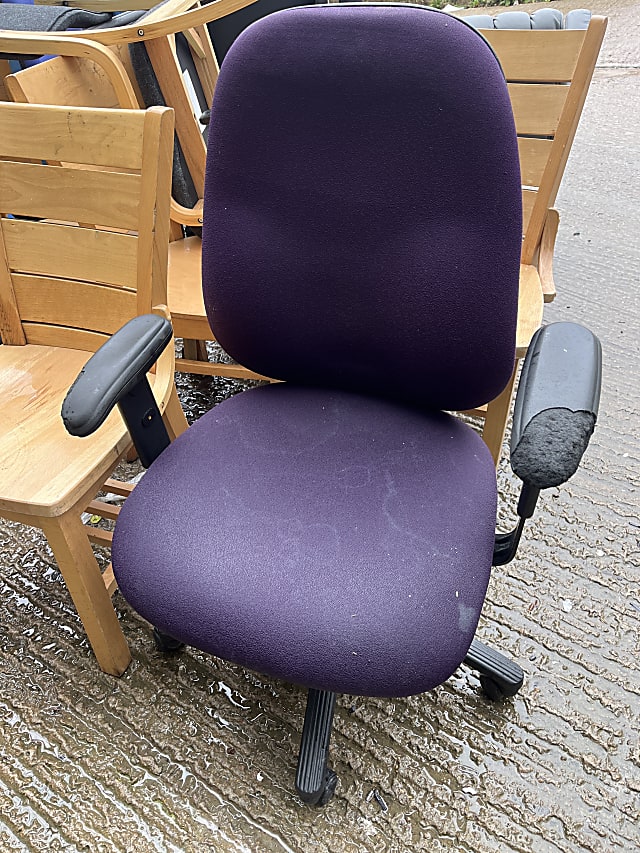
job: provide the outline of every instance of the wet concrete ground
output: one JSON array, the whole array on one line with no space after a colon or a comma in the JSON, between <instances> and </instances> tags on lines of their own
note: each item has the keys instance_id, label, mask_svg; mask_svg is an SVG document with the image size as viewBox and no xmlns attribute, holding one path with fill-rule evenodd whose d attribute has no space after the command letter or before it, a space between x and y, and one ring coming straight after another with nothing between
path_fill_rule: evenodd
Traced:
<instances>
[{"instance_id":1,"label":"wet concrete ground","mask_svg":"<svg viewBox=\"0 0 640 853\"><path fill-rule=\"evenodd\" d=\"M324 810L308 810L291 792L304 704L303 692L190 650L167 659L155 652L147 625L118 597L117 605L135 660L119 681L99 672L46 543L34 532L0 522L0 850L175 851L598 851L640 851L640 543L640 424L638 405L640 354L640 55L639 2L599 3L591 7L610 13L610 28L558 202L563 216L557 254L558 300L546 311L547 320L576 319L590 326L603 339L604 385L600 421L582 468L568 486L545 493L516 562L494 571L479 635L521 661L528 678L516 699L494 706L480 695L477 678L465 669L431 694L394 701L341 697L337 711L331 760L341 779L336 799ZM506 464L499 471L503 524L509 525L517 485ZM189 380L181 382L181 396L193 414L207 389ZM235 389L222 381L213 390L221 396Z\"/></svg>"}]
</instances>

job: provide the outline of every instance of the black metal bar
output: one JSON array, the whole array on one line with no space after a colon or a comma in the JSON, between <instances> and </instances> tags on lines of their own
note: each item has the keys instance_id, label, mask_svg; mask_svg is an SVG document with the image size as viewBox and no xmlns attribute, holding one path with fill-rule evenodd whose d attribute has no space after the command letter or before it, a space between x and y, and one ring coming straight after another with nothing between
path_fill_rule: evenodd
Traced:
<instances>
[{"instance_id":1,"label":"black metal bar","mask_svg":"<svg viewBox=\"0 0 640 853\"><path fill-rule=\"evenodd\" d=\"M296 778L296 788L303 801L310 804L319 804L327 786L328 769L327 762L336 698L336 694L328 691L309 689L300 748Z\"/></svg>"}]
</instances>

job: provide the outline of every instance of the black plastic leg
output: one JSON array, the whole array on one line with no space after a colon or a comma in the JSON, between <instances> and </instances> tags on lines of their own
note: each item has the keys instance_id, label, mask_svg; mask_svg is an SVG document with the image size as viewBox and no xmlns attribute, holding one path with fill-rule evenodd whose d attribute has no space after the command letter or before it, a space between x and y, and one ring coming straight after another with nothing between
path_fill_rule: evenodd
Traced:
<instances>
[{"instance_id":1,"label":"black plastic leg","mask_svg":"<svg viewBox=\"0 0 640 853\"><path fill-rule=\"evenodd\" d=\"M184 647L184 643L162 632L157 627L153 627L153 637L157 650L164 653L168 653L180 651Z\"/></svg>"},{"instance_id":2,"label":"black plastic leg","mask_svg":"<svg viewBox=\"0 0 640 853\"><path fill-rule=\"evenodd\" d=\"M336 699L336 694L331 692L309 689L296 776L296 788L301 798L308 804L322 806L329 802L335 791L337 780L336 774L326 766Z\"/></svg>"},{"instance_id":3,"label":"black plastic leg","mask_svg":"<svg viewBox=\"0 0 640 853\"><path fill-rule=\"evenodd\" d=\"M520 690L524 680L524 673L520 666L499 652L474 639L464 662L472 668L480 673L480 681L486 697L494 701L513 696Z\"/></svg>"}]
</instances>

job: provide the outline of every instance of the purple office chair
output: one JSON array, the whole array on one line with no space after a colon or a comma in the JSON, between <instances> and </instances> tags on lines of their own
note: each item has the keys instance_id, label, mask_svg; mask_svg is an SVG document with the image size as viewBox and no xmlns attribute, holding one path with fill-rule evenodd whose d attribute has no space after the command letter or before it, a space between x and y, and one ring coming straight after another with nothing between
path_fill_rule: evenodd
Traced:
<instances>
[{"instance_id":1,"label":"purple office chair","mask_svg":"<svg viewBox=\"0 0 640 853\"><path fill-rule=\"evenodd\" d=\"M327 757L336 693L397 697L427 691L447 680L464 661L480 671L485 692L492 698L515 694L524 679L520 667L473 639L492 567L511 559L540 489L561 482L574 472L594 427L599 391L599 343L589 331L570 323L545 328L531 346L518 399L512 443L515 470L525 479L515 531L496 536L496 476L491 454L472 428L442 410L468 409L499 395L513 369L521 232L521 184L511 106L500 66L480 34L462 21L423 7L372 5L300 7L271 15L245 30L228 53L217 85L209 137L203 249L204 296L211 325L222 346L241 363L285 382L252 389L213 408L170 446L143 375L172 334L168 323L155 316L134 319L96 354L68 395L62 414L69 430L81 436L96 428L116 402L127 420L144 464L154 463L121 510L113 541L113 568L124 597L153 624L159 647L169 650L183 643L309 689L296 782L298 792L307 803L327 803L337 785Z\"/></svg>"}]
</instances>

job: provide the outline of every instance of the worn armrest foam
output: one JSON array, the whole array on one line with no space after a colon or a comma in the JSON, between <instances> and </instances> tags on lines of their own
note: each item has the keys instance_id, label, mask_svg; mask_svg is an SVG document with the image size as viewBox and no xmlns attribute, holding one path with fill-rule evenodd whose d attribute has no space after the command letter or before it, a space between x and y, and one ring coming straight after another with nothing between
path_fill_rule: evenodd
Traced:
<instances>
[{"instance_id":1,"label":"worn armrest foam","mask_svg":"<svg viewBox=\"0 0 640 853\"><path fill-rule=\"evenodd\" d=\"M515 405L511 441L511 464L514 472L526 483L541 489L560 485L575 473L587 446L596 423L601 387L601 346L598 338L586 328L577 324L563 322L549 325L539 330L533 338L524 363Z\"/></svg>"},{"instance_id":2,"label":"worn armrest foam","mask_svg":"<svg viewBox=\"0 0 640 853\"><path fill-rule=\"evenodd\" d=\"M118 402L143 379L172 338L172 325L166 318L153 314L135 317L113 335L89 360L68 392L62 407L62 419L69 434L83 437L91 434L101 425Z\"/></svg>"}]
</instances>

